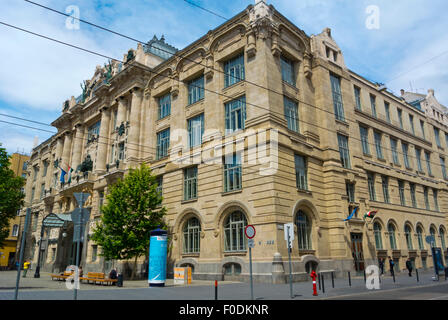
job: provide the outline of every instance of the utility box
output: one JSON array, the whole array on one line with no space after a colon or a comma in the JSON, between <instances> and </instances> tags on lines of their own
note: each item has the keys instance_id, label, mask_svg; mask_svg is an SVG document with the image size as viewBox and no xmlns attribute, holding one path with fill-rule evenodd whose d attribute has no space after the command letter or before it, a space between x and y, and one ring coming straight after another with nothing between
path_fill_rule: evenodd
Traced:
<instances>
[{"instance_id":1,"label":"utility box","mask_svg":"<svg viewBox=\"0 0 448 320\"><path fill-rule=\"evenodd\" d=\"M176 285L180 285L191 284L192 278L192 268L190 267L180 267L178 268L174 268L174 284Z\"/></svg>"}]
</instances>

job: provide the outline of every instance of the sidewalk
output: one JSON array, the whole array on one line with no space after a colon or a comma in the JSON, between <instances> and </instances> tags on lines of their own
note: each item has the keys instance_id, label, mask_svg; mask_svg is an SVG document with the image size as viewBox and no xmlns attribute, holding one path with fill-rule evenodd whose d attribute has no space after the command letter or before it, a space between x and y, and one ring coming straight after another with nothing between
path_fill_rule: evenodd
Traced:
<instances>
[{"instance_id":1,"label":"sidewalk","mask_svg":"<svg viewBox=\"0 0 448 320\"><path fill-rule=\"evenodd\" d=\"M333 288L330 274L325 276L324 284L318 292L318 297L312 296L312 281L293 283L293 300L337 299L348 295L356 299L357 295L361 298L373 293L404 290L412 288L421 288L425 291L444 290L448 283L442 275L439 281L432 281L433 272L429 271L423 272L419 271L420 282L416 281L415 272L411 278L405 273L397 274L395 284L392 278L388 275L381 278L380 290L367 290L363 277L352 278L350 287L347 279L335 279ZM149 288L146 280L133 281L124 281L124 287L106 286L82 284L78 294L78 300L205 300L214 300L214 281L193 281L193 285L185 286L173 286L173 280L169 279L166 286L161 288ZM64 282L50 281L49 274L43 273L39 279L31 278L34 273L30 273L28 278L21 278L19 296L19 300L73 300L73 290L67 290ZM264 300L291 300L289 283L276 285L263 283L254 283L254 299L260 302ZM251 299L250 283L233 282L219 282L218 291L218 299L232 301ZM7 275L0 271L0 300L13 300L15 281L15 271ZM384 298L379 294L380 299Z\"/></svg>"}]
</instances>

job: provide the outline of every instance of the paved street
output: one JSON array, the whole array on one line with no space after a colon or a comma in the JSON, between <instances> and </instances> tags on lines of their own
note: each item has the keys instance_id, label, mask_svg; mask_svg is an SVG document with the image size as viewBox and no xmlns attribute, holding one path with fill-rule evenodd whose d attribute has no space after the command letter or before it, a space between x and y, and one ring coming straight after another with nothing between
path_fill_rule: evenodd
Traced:
<instances>
[{"instance_id":1,"label":"paved street","mask_svg":"<svg viewBox=\"0 0 448 320\"><path fill-rule=\"evenodd\" d=\"M415 274L412 278L403 273L397 276L395 284L390 276L382 277L380 290L367 290L362 277L353 278L350 287L347 279L335 279L335 285L333 289L330 275L326 275L324 284L325 292L320 288L318 297L312 296L312 282L293 283L294 300L327 299L349 300L354 299L380 299L391 300L404 299L408 300L421 299L448 300L448 282L442 276L438 282L432 280L433 272L420 272L420 282L416 281ZM214 281L193 281L192 285L186 286L174 286L172 279L167 281L167 286L163 288L149 288L147 281L125 281L123 289L112 286L108 287L82 283L78 295L78 300L214 300ZM41 278L37 279L33 278L33 271L25 278L21 278L19 296L19 300L73 300L73 290L68 290L63 282L50 280L49 274L41 273ZM254 295L257 301L270 300L290 300L290 293L289 284L276 285L268 284L254 284ZM229 282L219 282L218 296L219 300L250 300L250 287L249 283ZM14 295L16 272L0 272L0 300L12 300Z\"/></svg>"}]
</instances>

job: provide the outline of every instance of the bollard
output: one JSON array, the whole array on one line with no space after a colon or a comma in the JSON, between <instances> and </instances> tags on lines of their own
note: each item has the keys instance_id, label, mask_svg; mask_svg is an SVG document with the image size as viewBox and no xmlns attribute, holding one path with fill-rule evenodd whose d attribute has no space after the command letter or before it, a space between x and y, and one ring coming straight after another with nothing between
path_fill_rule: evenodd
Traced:
<instances>
[{"instance_id":1,"label":"bollard","mask_svg":"<svg viewBox=\"0 0 448 320\"><path fill-rule=\"evenodd\" d=\"M416 277L418 283L419 281L419 277L418 270L416 267Z\"/></svg>"},{"instance_id":2,"label":"bollard","mask_svg":"<svg viewBox=\"0 0 448 320\"><path fill-rule=\"evenodd\" d=\"M215 300L218 300L218 282L219 281L215 280Z\"/></svg>"},{"instance_id":3,"label":"bollard","mask_svg":"<svg viewBox=\"0 0 448 320\"><path fill-rule=\"evenodd\" d=\"M332 288L334 288L334 272L331 273L332 284Z\"/></svg>"},{"instance_id":4,"label":"bollard","mask_svg":"<svg viewBox=\"0 0 448 320\"><path fill-rule=\"evenodd\" d=\"M311 279L312 277L313 283L313 296L318 296L316 286L316 276L317 276L314 270L313 270L310 275Z\"/></svg>"},{"instance_id":5,"label":"bollard","mask_svg":"<svg viewBox=\"0 0 448 320\"><path fill-rule=\"evenodd\" d=\"M366 273L364 269L363 273L364 279L364 283L366 283Z\"/></svg>"},{"instance_id":6,"label":"bollard","mask_svg":"<svg viewBox=\"0 0 448 320\"><path fill-rule=\"evenodd\" d=\"M350 271L348 271L348 274L349 286L351 286L351 280Z\"/></svg>"},{"instance_id":7,"label":"bollard","mask_svg":"<svg viewBox=\"0 0 448 320\"><path fill-rule=\"evenodd\" d=\"M324 278L324 274L322 274L322 279L321 277L322 285L322 292L325 293Z\"/></svg>"}]
</instances>

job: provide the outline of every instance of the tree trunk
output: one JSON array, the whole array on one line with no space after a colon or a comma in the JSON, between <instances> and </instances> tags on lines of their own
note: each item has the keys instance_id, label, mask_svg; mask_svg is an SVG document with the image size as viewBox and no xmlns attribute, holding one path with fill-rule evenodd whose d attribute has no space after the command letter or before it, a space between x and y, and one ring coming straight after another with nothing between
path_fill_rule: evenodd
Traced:
<instances>
[{"instance_id":1,"label":"tree trunk","mask_svg":"<svg viewBox=\"0 0 448 320\"><path fill-rule=\"evenodd\" d=\"M137 262L138 256L135 257L135 258L133 267L131 276L131 280L134 280L136 272L137 266Z\"/></svg>"}]
</instances>

